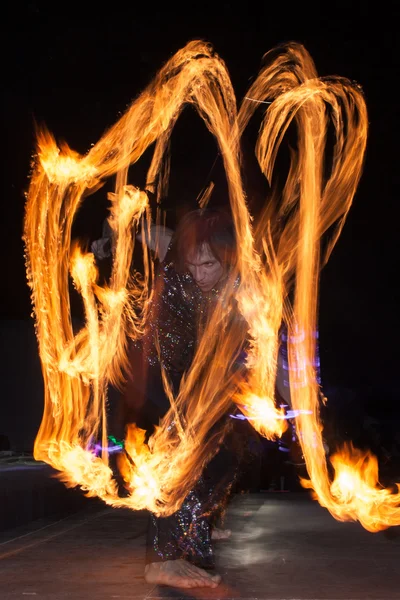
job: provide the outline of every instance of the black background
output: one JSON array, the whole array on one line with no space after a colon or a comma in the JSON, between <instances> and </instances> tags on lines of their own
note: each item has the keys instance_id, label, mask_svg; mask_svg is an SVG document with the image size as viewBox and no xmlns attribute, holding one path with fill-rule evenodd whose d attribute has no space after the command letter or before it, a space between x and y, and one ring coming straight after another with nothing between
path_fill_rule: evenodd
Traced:
<instances>
[{"instance_id":1,"label":"black background","mask_svg":"<svg viewBox=\"0 0 400 600\"><path fill-rule=\"evenodd\" d=\"M30 162L34 149L34 121L45 124L57 139L65 139L70 147L84 154L120 116L170 56L192 39L209 40L226 63L239 101L259 69L263 54L281 42L293 40L302 43L314 58L319 75L341 75L359 83L364 91L369 114L370 127L366 160L363 175L347 222L327 266L322 270L319 320L322 375L326 390L354 390L370 412L397 415L399 368L398 340L400 334L398 306L399 235L398 206L399 172L399 99L397 88L399 74L398 3L337 2L314 9L314 3L242 3L134 4L51 3L37 2L3 4L3 119L6 131L3 138L2 249L2 289L0 311L2 320L30 319L31 308L24 267L22 232L25 196L29 181ZM199 120L187 110L178 124L173 147L171 188L167 209L192 204L207 180L216 155L215 145ZM90 239L99 238L107 204L106 189L87 200L78 216L75 234ZM132 184L143 185L147 156L132 174Z\"/></svg>"}]
</instances>

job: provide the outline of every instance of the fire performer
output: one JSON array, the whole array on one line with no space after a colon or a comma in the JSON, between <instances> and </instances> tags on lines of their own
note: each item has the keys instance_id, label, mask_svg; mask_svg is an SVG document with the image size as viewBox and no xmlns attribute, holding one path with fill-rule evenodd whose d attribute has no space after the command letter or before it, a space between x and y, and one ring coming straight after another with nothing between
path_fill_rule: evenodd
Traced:
<instances>
[{"instance_id":1,"label":"fire performer","mask_svg":"<svg viewBox=\"0 0 400 600\"><path fill-rule=\"evenodd\" d=\"M145 426L157 416L162 416L170 407L162 386L160 366L167 372L175 394L177 394L182 376L189 369L200 337L210 313L219 301L230 271L236 260L236 243L232 221L227 212L213 209L200 209L189 213L182 219L164 257L165 240L159 240L161 265L156 285L153 303L149 316L148 332L144 339L144 352L131 361L132 365L141 365L142 374L147 370L147 377L143 378L132 370L131 386L146 381L145 399L142 390L141 401L145 409ZM215 527L216 519L227 502L230 490L239 476L250 451L249 441L256 435L252 426L246 421L231 420L227 414L221 427L229 423L223 444L207 466L195 489L191 490L179 510L173 516L158 518L151 516L147 544L145 577L148 582L183 587L217 586L221 576L209 573L214 566L213 540L229 537L230 531ZM239 378L245 377L246 341L237 350L232 369ZM246 340L247 325L232 299L231 318L236 320L240 340ZM128 395L139 397L138 390L131 389ZM288 390L280 392L289 401ZM231 413L238 410L232 405ZM164 233L167 238L173 232Z\"/></svg>"},{"instance_id":2,"label":"fire performer","mask_svg":"<svg viewBox=\"0 0 400 600\"><path fill-rule=\"evenodd\" d=\"M212 311L221 300L221 295L236 258L236 243L233 225L230 214L224 210L206 208L188 212L180 222L175 233L167 228L152 225L150 237L144 233L145 241L153 252L158 266L145 334L141 340L132 344L130 352L130 366L121 407L124 412L123 423L134 422L150 436L155 427L170 408L170 402L164 388L162 372L166 374L174 395L178 394L182 377L190 368L198 344ZM222 417L211 434L220 439L217 452L206 466L198 483L187 495L179 510L169 517L157 517L151 514L147 539L145 577L147 582L184 588L203 587L216 587L222 578L215 571L213 541L230 538L230 531L219 527L230 494L256 444L250 444L257 434L246 420L229 418L238 410L232 401L232 409ZM233 297L229 316L236 321L239 344L232 365L232 372L238 380L246 377L246 353L247 325L240 313ZM280 397L290 404L289 388L282 388L282 377L277 377L277 384ZM103 254L96 251L108 240L104 238L91 247L100 259ZM282 362L278 371L282 376Z\"/></svg>"}]
</instances>

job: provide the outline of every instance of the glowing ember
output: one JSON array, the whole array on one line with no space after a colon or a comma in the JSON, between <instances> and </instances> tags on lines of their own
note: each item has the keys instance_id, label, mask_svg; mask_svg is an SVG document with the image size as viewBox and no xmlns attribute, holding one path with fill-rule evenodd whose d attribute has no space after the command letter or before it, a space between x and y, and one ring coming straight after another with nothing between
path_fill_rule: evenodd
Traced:
<instances>
[{"instance_id":1,"label":"glowing ember","mask_svg":"<svg viewBox=\"0 0 400 600\"><path fill-rule=\"evenodd\" d=\"M327 261L344 224L361 175L366 145L368 121L364 98L358 86L341 77L318 78L312 59L301 45L290 43L265 55L264 66L245 95L239 110L226 66L209 45L193 40L171 58L118 122L83 156L57 144L51 135L43 130L38 133L36 164L31 179L25 215L25 238L28 282L31 288L45 387L44 417L35 442L35 456L56 468L67 485L77 485L111 505L150 510L160 515L174 513L199 475L212 449L207 434L234 400L260 434L273 438L282 434L287 426L283 407L277 407L274 400L279 331L282 321L287 325L292 410L299 422L300 440L310 480L302 482L337 520L358 520L371 532L400 522L400 494L379 488L376 460L349 448L332 459L336 477L329 479L319 417L320 394L315 368L318 285L320 267ZM135 277L130 272L135 230L143 216L150 220L147 194L127 184L128 167L139 159L151 144L156 143L147 181L168 184L167 149L173 126L187 103L193 104L215 138L223 158L239 250L238 261L221 302L210 320L191 368L175 399L165 382L172 408L146 446L143 431L131 426L118 459L130 495L120 499L108 463L107 425L105 408L107 384L120 382L126 361L126 338L140 338L151 292L152 263L144 245L144 278ZM109 222L115 239L112 274L107 288L98 285L93 255L71 245L71 225L83 199L116 173L116 188L112 196ZM265 110L255 152L261 169L273 189L270 200L253 226L241 180L240 138L256 109ZM233 294L249 327L251 345L247 360L249 372L245 387L228 377L230 357L244 333L229 321L227 307ZM286 183L282 190L275 190L274 166L282 140L293 121L297 130L297 145L292 151ZM68 281L70 275L82 298L86 319L85 327L75 335L71 322ZM329 229L329 240L321 257L320 240ZM92 440L100 440L101 457L92 451ZM328 129L334 140L333 148L327 149ZM183 413L190 427L180 425ZM224 335L209 335L218 328ZM232 284L240 276L238 289Z\"/></svg>"}]
</instances>

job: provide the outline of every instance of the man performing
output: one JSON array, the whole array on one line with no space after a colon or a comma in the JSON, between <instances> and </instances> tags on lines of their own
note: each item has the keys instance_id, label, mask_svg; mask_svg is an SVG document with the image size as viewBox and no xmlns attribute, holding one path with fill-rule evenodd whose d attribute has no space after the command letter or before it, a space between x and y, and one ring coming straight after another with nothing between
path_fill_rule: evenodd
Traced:
<instances>
[{"instance_id":1,"label":"man performing","mask_svg":"<svg viewBox=\"0 0 400 600\"><path fill-rule=\"evenodd\" d=\"M176 395L181 379L189 369L195 354L197 345L210 313L219 301L220 295L236 256L236 245L233 226L229 215L222 210L200 209L188 213L181 221L161 262L156 277L155 288L144 337L140 345L134 344L131 353L131 372L125 392L126 403L137 409L139 424L148 430L171 408L161 380L161 368L165 371ZM210 572L214 567L212 539L230 534L213 527L215 517L238 473L239 460L232 443L246 428L253 429L246 423L235 424L235 434L228 435L216 456L211 460L197 484L187 495L180 509L170 517L157 518L151 515L146 554L145 578L147 582L187 588L204 586L217 587L221 576ZM232 368L244 373L244 347ZM247 326L233 305L231 318L240 319L242 328Z\"/></svg>"},{"instance_id":2,"label":"man performing","mask_svg":"<svg viewBox=\"0 0 400 600\"><path fill-rule=\"evenodd\" d=\"M120 425L121 430L128 422L134 422L147 431L148 437L171 406L163 385L162 370L167 376L173 391L177 396L182 376L189 371L208 318L221 300L221 295L236 258L236 243L233 224L229 213L223 210L206 208L191 211L182 218L175 233L168 229L152 225L149 240L147 233L137 235L140 240L144 234L146 243L153 252L158 265L145 333L141 340L132 344L130 352L130 366L122 404L123 414ZM220 576L212 573L214 566L213 540L229 538L230 532L215 526L223 511L231 490L241 473L241 468L249 454L250 440L257 436L252 426L245 420L232 419L227 414L220 419L216 430L224 430L224 439L194 488L187 495L180 509L168 518L151 515L147 542L145 576L147 582L186 588L205 586L214 587L220 582ZM233 296L230 308L230 318L234 320L241 342L235 353L231 370L239 380L245 377L247 324L240 313ZM280 398L290 405L289 388L283 386L281 354L278 356L277 390ZM96 251L110 240L103 238L92 245L92 249L101 258L103 254ZM233 401L229 413L239 412ZM240 283L238 278L233 285L237 288Z\"/></svg>"},{"instance_id":3,"label":"man performing","mask_svg":"<svg viewBox=\"0 0 400 600\"><path fill-rule=\"evenodd\" d=\"M134 405L135 419L148 431L171 407L162 385L161 368L166 372L175 394L177 394L182 376L189 370L199 341L209 316L220 300L220 296L236 258L236 243L232 221L229 214L217 209L199 209L189 213L181 220L164 256L158 256L161 260L155 283L155 289L145 335L140 345L134 344L131 353L131 372L125 392L126 405ZM187 495L180 509L170 517L157 518L151 514L147 543L145 577L147 582L187 588L204 586L215 587L220 581L220 576L210 572L214 567L212 540L229 536L229 532L215 527L215 518L224 503L239 471L241 462L255 430L245 421L232 420L227 415L221 419L221 427L227 427L228 432L216 455L207 466L196 486ZM245 377L245 341L236 353L232 368L239 378ZM240 339L246 339L247 325L233 301L230 313L242 333ZM238 409L232 404L232 412Z\"/></svg>"}]
</instances>

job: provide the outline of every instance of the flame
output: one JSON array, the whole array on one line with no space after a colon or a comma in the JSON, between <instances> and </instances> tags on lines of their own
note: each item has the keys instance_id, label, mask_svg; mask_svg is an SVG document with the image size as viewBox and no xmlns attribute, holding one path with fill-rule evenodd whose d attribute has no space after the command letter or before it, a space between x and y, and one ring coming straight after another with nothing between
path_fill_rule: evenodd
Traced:
<instances>
[{"instance_id":1,"label":"flame","mask_svg":"<svg viewBox=\"0 0 400 600\"><path fill-rule=\"evenodd\" d=\"M60 144L44 128L37 133L37 152L25 210L24 235L28 283L30 287L45 388L44 415L35 442L35 457L52 465L68 486L80 486L89 495L96 495L111 505L150 510L159 515L173 514L226 434L219 420L235 403L258 431L269 439L282 435L287 423L274 398L280 325L287 324L292 408L299 421L300 439L309 477L301 482L337 520L357 520L371 532L400 523L399 494L379 487L376 458L348 447L332 458L333 478L324 451L319 412L321 397L314 366L319 274L340 235L362 173L368 130L367 110L361 88L343 77L318 77L313 60L303 46L292 42L273 49L264 56L263 66L238 107L226 65L209 44L194 39L171 58L113 127L83 156ZM186 104L192 104L216 140L225 169L234 224L239 245L238 259L217 308L208 322L193 363L175 398L166 377L163 382L172 406L149 441L134 424L126 432L124 452L118 457L129 495L119 498L108 462L106 401L108 383L121 383L127 363L127 340L141 338L151 296L152 262L143 244L144 274L140 276L130 270L136 228L151 222L147 193L127 184L128 170L153 143L154 151L146 186L163 198L168 184L169 169L168 148L173 127ZM108 286L99 286L93 255L71 242L72 222L85 196L96 191L111 175L116 175L115 192L110 195L110 223L114 238L113 269ZM260 106L264 111L255 150L260 168L272 189L255 224L249 212L241 174L241 136ZM275 164L286 135L295 128L297 139L290 152L290 163L285 184L280 188L274 175ZM69 276L82 297L86 320L80 332L74 332L70 315ZM245 381L240 371L232 370L238 347L247 335L250 340ZM230 319L230 308L234 297L244 322ZM95 456L90 449L91 440L101 438L102 456ZM204 204L209 201L209 192L198 201Z\"/></svg>"}]
</instances>

